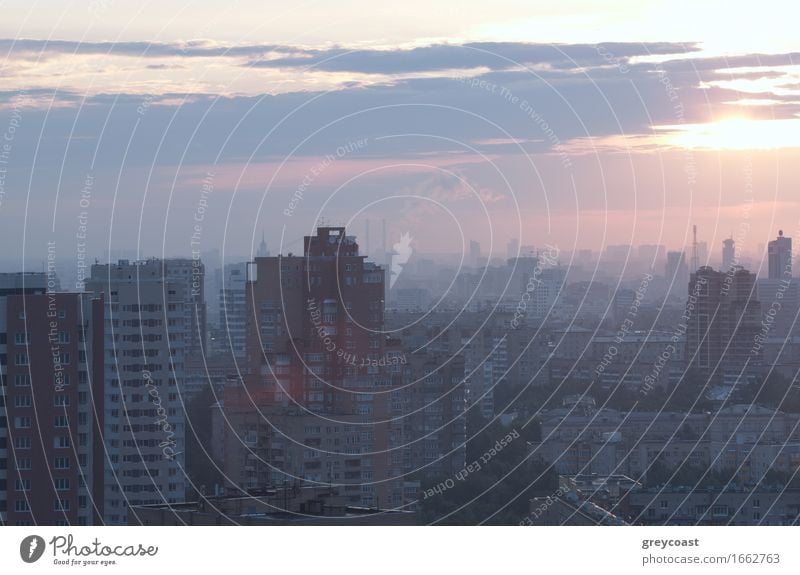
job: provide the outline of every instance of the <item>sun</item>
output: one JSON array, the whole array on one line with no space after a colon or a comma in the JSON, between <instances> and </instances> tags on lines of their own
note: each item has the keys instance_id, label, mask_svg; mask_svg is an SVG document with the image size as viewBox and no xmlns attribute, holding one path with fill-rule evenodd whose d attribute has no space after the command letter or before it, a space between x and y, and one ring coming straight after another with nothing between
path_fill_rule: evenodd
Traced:
<instances>
[{"instance_id":1,"label":"sun","mask_svg":"<svg viewBox=\"0 0 800 575\"><path fill-rule=\"evenodd\" d=\"M779 119L769 120L732 117L711 123L655 126L655 129L663 133L665 143L672 146L693 149L731 150L762 150L800 147L800 119Z\"/></svg>"}]
</instances>

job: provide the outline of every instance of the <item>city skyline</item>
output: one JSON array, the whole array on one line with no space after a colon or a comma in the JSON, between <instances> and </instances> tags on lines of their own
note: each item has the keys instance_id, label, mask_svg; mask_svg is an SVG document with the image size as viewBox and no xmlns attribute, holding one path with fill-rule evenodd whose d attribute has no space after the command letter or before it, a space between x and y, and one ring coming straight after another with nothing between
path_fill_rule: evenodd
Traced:
<instances>
[{"instance_id":1,"label":"city skyline","mask_svg":"<svg viewBox=\"0 0 800 575\"><path fill-rule=\"evenodd\" d=\"M796 2L522 0L406 2L233 0L229 1L0 0L0 494L0 563L8 569L116 567L117 572L296 570L354 574L368 571L506 573L527 564L535 570L638 572L651 566L747 565L760 570L797 571L789 528L800 526L800 59ZM486 534L471 543L480 526L520 527Z\"/></svg>"}]
</instances>

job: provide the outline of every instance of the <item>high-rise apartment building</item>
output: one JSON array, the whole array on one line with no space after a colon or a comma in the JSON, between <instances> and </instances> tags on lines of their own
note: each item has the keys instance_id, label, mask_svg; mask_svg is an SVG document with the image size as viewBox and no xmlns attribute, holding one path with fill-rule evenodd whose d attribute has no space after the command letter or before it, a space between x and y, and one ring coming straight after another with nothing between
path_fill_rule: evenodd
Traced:
<instances>
[{"instance_id":1,"label":"high-rise apartment building","mask_svg":"<svg viewBox=\"0 0 800 575\"><path fill-rule=\"evenodd\" d=\"M225 470L234 489L249 484L250 461L256 448L268 449L264 474L256 477L257 483L286 481L329 482L341 484L350 501L366 505L396 506L402 504L402 453L392 447L402 440L402 421L395 421L390 393L402 380L402 351L389 346L383 331L385 269L365 260L354 238L341 227L319 227L315 236L305 237L303 256L258 257L250 266L247 288L247 371L244 389L229 389L224 398L224 410L229 420Z\"/></svg>"},{"instance_id":2,"label":"high-rise apartment building","mask_svg":"<svg viewBox=\"0 0 800 575\"><path fill-rule=\"evenodd\" d=\"M440 355L422 350L409 356L406 368L408 389L397 391L395 400L403 402L404 472L408 478L435 478L450 477L463 469L465 464L466 428L465 364L461 356Z\"/></svg>"},{"instance_id":3,"label":"high-rise apartment building","mask_svg":"<svg viewBox=\"0 0 800 575\"><path fill-rule=\"evenodd\" d=\"M721 271L728 272L735 264L736 259L735 256L735 244L734 239L730 238L723 241L722 258L722 264Z\"/></svg>"},{"instance_id":4,"label":"high-rise apartment building","mask_svg":"<svg viewBox=\"0 0 800 575\"><path fill-rule=\"evenodd\" d=\"M479 267L481 263L481 247L479 242L475 240L470 240L469 245L469 264L474 267Z\"/></svg>"},{"instance_id":5,"label":"high-rise apartment building","mask_svg":"<svg viewBox=\"0 0 800 575\"><path fill-rule=\"evenodd\" d=\"M89 525L101 523L104 509L103 490L104 451L101 436L104 406L103 381L103 302L87 293L60 293L48 290L49 283L47 274L0 274L0 463L0 525Z\"/></svg>"},{"instance_id":6,"label":"high-rise apartment building","mask_svg":"<svg viewBox=\"0 0 800 575\"><path fill-rule=\"evenodd\" d=\"M186 354L199 348L204 337L193 332L204 324L201 270L194 260L151 260L132 262L122 260L115 264L93 265L87 287L96 294L103 294L105 302L105 380L104 439L109 455L105 471L105 523L122 524L127 521L127 506L184 501L186 495L185 460L185 415L182 394Z\"/></svg>"},{"instance_id":7,"label":"high-rise apartment building","mask_svg":"<svg viewBox=\"0 0 800 575\"><path fill-rule=\"evenodd\" d=\"M668 293L683 295L685 292L687 283L689 279L688 268L684 251L668 251L665 269L665 279L670 288Z\"/></svg>"},{"instance_id":8,"label":"high-rise apartment building","mask_svg":"<svg viewBox=\"0 0 800 575\"><path fill-rule=\"evenodd\" d=\"M792 242L791 238L784 236L782 230L779 230L778 237L768 243L768 275L769 279L783 279L791 277L792 273Z\"/></svg>"},{"instance_id":9,"label":"high-rise apartment building","mask_svg":"<svg viewBox=\"0 0 800 575\"><path fill-rule=\"evenodd\" d=\"M735 378L747 364L754 364L760 359L759 348L755 346L756 338L761 328L761 306L757 298L756 275L740 267L735 268L732 273L718 272L707 266L701 266L690 278L687 306L682 321L687 326L686 339L686 356L691 366L704 376L720 378L726 375Z\"/></svg>"},{"instance_id":10,"label":"high-rise apartment building","mask_svg":"<svg viewBox=\"0 0 800 575\"><path fill-rule=\"evenodd\" d=\"M220 325L219 334L222 341L217 343L218 348L238 358L244 358L246 351L246 326L247 306L246 302L247 262L224 265L219 295L219 321Z\"/></svg>"}]
</instances>

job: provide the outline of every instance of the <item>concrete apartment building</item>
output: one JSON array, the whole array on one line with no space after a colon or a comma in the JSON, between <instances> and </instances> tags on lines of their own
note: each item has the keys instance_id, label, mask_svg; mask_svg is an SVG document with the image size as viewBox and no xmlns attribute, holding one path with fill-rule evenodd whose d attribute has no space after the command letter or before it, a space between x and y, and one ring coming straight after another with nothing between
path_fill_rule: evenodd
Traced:
<instances>
[{"instance_id":1,"label":"concrete apartment building","mask_svg":"<svg viewBox=\"0 0 800 575\"><path fill-rule=\"evenodd\" d=\"M303 256L257 257L249 269L246 297L248 306L246 372L243 389L227 389L220 413L226 416L225 470L232 488L300 480L341 485L351 504L366 505L399 506L403 503L402 452L395 447L402 444L402 424L389 393L402 382L400 350L388 348L383 329L385 271L361 255L356 240L340 227L319 227L315 236L305 237Z\"/></svg>"},{"instance_id":2,"label":"concrete apartment building","mask_svg":"<svg viewBox=\"0 0 800 575\"><path fill-rule=\"evenodd\" d=\"M407 478L442 478L450 477L464 468L466 449L466 399L464 361L460 356L451 357L420 352L408 356L406 388L396 393L394 401L402 402L404 448L403 468Z\"/></svg>"},{"instance_id":3,"label":"concrete apartment building","mask_svg":"<svg viewBox=\"0 0 800 575\"><path fill-rule=\"evenodd\" d=\"M60 293L48 290L53 284L46 274L0 274L0 455L0 525L101 525L104 510L103 489L104 452L101 435L104 409L103 301L86 293Z\"/></svg>"},{"instance_id":4,"label":"concrete apartment building","mask_svg":"<svg viewBox=\"0 0 800 575\"><path fill-rule=\"evenodd\" d=\"M768 275L769 279L781 279L792 276L792 238L783 235L783 230L779 230L778 237L768 243Z\"/></svg>"},{"instance_id":5,"label":"concrete apartment building","mask_svg":"<svg viewBox=\"0 0 800 575\"><path fill-rule=\"evenodd\" d=\"M673 412L622 412L610 409L578 411L561 408L544 413L541 420L541 442L531 445L533 458L553 463L559 474L624 474L642 482L656 460L673 471L682 464L704 469L736 470L734 481L740 485L756 485L770 469L792 474L800 467L800 415L780 412L760 406L732 405L713 413L686 414Z\"/></svg>"},{"instance_id":6,"label":"concrete apartment building","mask_svg":"<svg viewBox=\"0 0 800 575\"><path fill-rule=\"evenodd\" d=\"M181 525L241 525L245 526L288 525L325 526L359 525L364 526L415 525L416 514L410 511L350 505L349 499L340 488L325 486L318 487L298 484L292 484L275 488L255 490L245 495L223 495L175 505L143 505L131 509L131 523L148 526Z\"/></svg>"},{"instance_id":7,"label":"concrete apartment building","mask_svg":"<svg viewBox=\"0 0 800 575\"><path fill-rule=\"evenodd\" d=\"M247 308L246 295L247 271L248 263L226 264L220 272L219 307L218 316L219 320L218 339L215 346L219 352L233 355L238 359L243 359L246 354L246 330Z\"/></svg>"},{"instance_id":8,"label":"concrete apartment building","mask_svg":"<svg viewBox=\"0 0 800 575\"><path fill-rule=\"evenodd\" d=\"M186 356L190 353L199 353L203 340L205 316L202 289L202 267L194 260L151 260L133 262L122 260L115 264L93 265L86 286L96 294L103 294L105 302L105 362L104 435L109 457L106 464L104 508L105 522L109 524L124 524L128 519L128 506L184 501L186 496L185 459L185 416L182 396Z\"/></svg>"},{"instance_id":9,"label":"concrete apartment building","mask_svg":"<svg viewBox=\"0 0 800 575\"><path fill-rule=\"evenodd\" d=\"M646 488L639 483L623 475L594 475L559 476L559 489L548 497L537 497L530 500L530 513L522 524L555 526L566 525L706 525L769 525L776 526L797 525L800 518L800 489L775 486L761 486L745 489L732 485L725 488L704 488L693 486Z\"/></svg>"},{"instance_id":10,"label":"concrete apartment building","mask_svg":"<svg viewBox=\"0 0 800 575\"><path fill-rule=\"evenodd\" d=\"M725 272L717 271L707 266L703 266L690 276L687 306L682 321L687 326L686 339L686 357L691 367L707 380L723 382L728 378L737 378L747 365L760 363L762 349L754 344L762 326L761 303L757 300L756 275L740 267L733 267Z\"/></svg>"}]
</instances>

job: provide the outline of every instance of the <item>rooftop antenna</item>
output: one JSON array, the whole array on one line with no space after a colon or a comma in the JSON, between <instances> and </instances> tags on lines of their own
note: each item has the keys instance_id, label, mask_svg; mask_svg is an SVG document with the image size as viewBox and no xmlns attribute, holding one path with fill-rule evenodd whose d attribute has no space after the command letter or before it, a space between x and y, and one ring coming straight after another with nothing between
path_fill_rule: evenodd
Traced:
<instances>
[{"instance_id":1,"label":"rooftop antenna","mask_svg":"<svg viewBox=\"0 0 800 575\"><path fill-rule=\"evenodd\" d=\"M692 256L692 271L695 272L699 269L698 244L697 239L697 226L693 224L693 233Z\"/></svg>"}]
</instances>

